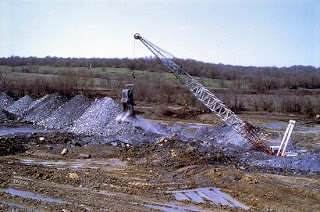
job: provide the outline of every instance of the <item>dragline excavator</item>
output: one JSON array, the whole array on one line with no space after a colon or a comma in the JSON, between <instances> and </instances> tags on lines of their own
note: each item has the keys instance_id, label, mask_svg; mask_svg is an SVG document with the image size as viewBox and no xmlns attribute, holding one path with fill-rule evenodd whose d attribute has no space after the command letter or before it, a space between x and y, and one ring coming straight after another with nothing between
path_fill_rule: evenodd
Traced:
<instances>
[{"instance_id":1,"label":"dragline excavator","mask_svg":"<svg viewBox=\"0 0 320 212\"><path fill-rule=\"evenodd\" d=\"M173 61L174 56L171 54L152 43L138 33L134 34L134 38L141 41L156 57L160 59L163 63L177 78L180 82L186 86L193 95L211 111L221 120L248 141L255 147L259 150L266 153L270 155L274 155L274 154L283 156L285 149L281 150L281 146L283 145L284 141L281 144L280 148L277 153L271 148L253 131L253 127L248 123L242 120L231 110L217 97L204 86L195 79L174 62ZM286 142L285 145L286 148Z\"/></svg>"}]
</instances>

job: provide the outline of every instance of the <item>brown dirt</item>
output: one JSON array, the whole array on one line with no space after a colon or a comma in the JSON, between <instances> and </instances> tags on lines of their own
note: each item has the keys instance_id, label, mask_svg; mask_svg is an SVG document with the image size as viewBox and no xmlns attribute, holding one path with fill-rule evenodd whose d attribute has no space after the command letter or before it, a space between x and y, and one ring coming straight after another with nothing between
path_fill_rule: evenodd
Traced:
<instances>
[{"instance_id":1,"label":"brown dirt","mask_svg":"<svg viewBox=\"0 0 320 212\"><path fill-rule=\"evenodd\" d=\"M310 173L289 176L273 174L267 174L262 171L249 171L251 167L243 167L213 148L208 152L200 152L194 145L175 140L164 139L153 145L146 145L141 147L100 145L76 146L68 144L71 135L55 134L40 141L39 137L44 135L33 135L32 142L24 141L29 144L27 151L0 157L0 189L10 188L19 190L32 192L42 196L63 200L66 203L58 203L38 200L12 195L4 191L0 192L0 210L5 211L26 211L30 210L53 211L153 211L152 207L175 202L185 207L194 206L200 210L217 211L240 211L244 209L214 204L208 201L204 203L193 203L189 201L177 202L170 191L184 190L207 187L217 187L238 201L249 207L251 211L320 211L320 180L318 176ZM68 148L68 152L65 156L60 154L63 148Z\"/></svg>"}]
</instances>

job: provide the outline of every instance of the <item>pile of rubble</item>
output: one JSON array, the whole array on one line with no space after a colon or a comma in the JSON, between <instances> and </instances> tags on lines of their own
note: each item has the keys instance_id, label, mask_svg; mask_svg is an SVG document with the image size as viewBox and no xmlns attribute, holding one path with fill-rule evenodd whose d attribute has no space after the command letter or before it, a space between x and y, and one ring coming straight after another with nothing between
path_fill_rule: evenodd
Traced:
<instances>
[{"instance_id":1,"label":"pile of rubble","mask_svg":"<svg viewBox=\"0 0 320 212\"><path fill-rule=\"evenodd\" d=\"M33 100L32 98L27 95L25 96L17 101L16 101L8 107L6 108L6 112L7 111L12 114L16 116L17 118L21 118L21 117L28 109L31 104L32 104Z\"/></svg>"},{"instance_id":2,"label":"pile of rubble","mask_svg":"<svg viewBox=\"0 0 320 212\"><path fill-rule=\"evenodd\" d=\"M73 132L78 134L97 135L103 135L106 129L107 124L113 119L115 119L117 115L121 112L121 107L114 101L110 98L106 97L102 99L95 100L89 108L76 120L75 119L74 125L69 129Z\"/></svg>"},{"instance_id":3,"label":"pile of rubble","mask_svg":"<svg viewBox=\"0 0 320 212\"><path fill-rule=\"evenodd\" d=\"M7 118L6 111L4 110L14 103L14 101L11 97L4 93L1 93L0 96L0 120L6 120Z\"/></svg>"},{"instance_id":4,"label":"pile of rubble","mask_svg":"<svg viewBox=\"0 0 320 212\"><path fill-rule=\"evenodd\" d=\"M39 125L46 127L44 128L53 129L68 129L73 123L76 120L81 116L90 105L90 100L86 97L82 95L77 95L69 101L60 107L56 110L48 117L39 121Z\"/></svg>"},{"instance_id":5,"label":"pile of rubble","mask_svg":"<svg viewBox=\"0 0 320 212\"><path fill-rule=\"evenodd\" d=\"M40 99L35 101L31 103L27 111L22 115L24 116L23 120L31 122L37 124L42 120L48 117L56 110L61 106L66 103L67 99L58 94L48 94Z\"/></svg>"},{"instance_id":6,"label":"pile of rubble","mask_svg":"<svg viewBox=\"0 0 320 212\"><path fill-rule=\"evenodd\" d=\"M13 100L4 93L1 97L3 100L0 105L3 109L0 118L2 120L6 119L10 113L16 120L30 122L35 125L43 127L46 129L57 129L88 136L104 137L103 142L110 142L118 140L125 141L129 143L136 141L149 141L150 138L155 138L154 141L161 136L149 127L147 122L140 118L133 120L128 120L125 122L115 120L116 118L122 111L122 107L112 99L107 97L101 99L97 99L92 102L86 97L82 95L77 95L69 101L64 97L56 93L54 94L49 94L37 100L33 101L31 97L26 96L16 101Z\"/></svg>"}]
</instances>

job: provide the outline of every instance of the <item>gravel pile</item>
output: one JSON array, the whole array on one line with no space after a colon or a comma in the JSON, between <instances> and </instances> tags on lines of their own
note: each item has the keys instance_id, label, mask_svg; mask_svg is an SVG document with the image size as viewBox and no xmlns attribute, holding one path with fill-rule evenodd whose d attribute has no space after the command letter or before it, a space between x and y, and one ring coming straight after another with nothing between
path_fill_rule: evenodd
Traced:
<instances>
[{"instance_id":1,"label":"gravel pile","mask_svg":"<svg viewBox=\"0 0 320 212\"><path fill-rule=\"evenodd\" d=\"M56 110L61 106L66 103L67 99L63 97L58 94L48 94L40 99L35 101L31 103L28 109L23 115L23 120L38 124L39 121L48 117Z\"/></svg>"},{"instance_id":2,"label":"gravel pile","mask_svg":"<svg viewBox=\"0 0 320 212\"><path fill-rule=\"evenodd\" d=\"M27 95L15 102L13 104L6 108L6 112L7 111L17 116L17 117L21 116L24 112L26 112L31 104L32 104L33 100L32 98Z\"/></svg>"},{"instance_id":3,"label":"gravel pile","mask_svg":"<svg viewBox=\"0 0 320 212\"><path fill-rule=\"evenodd\" d=\"M0 96L0 109L5 109L11 105L15 102L11 97L4 93L1 93Z\"/></svg>"},{"instance_id":4,"label":"gravel pile","mask_svg":"<svg viewBox=\"0 0 320 212\"><path fill-rule=\"evenodd\" d=\"M310 172L320 172L320 159L319 154L317 154L310 152L301 153L300 155L293 157L280 157L274 156L262 155L263 153L262 152L261 155L256 154L258 153L253 152L251 156L252 157L244 156L244 160L246 164L249 164L253 166L256 166L268 168L272 167L273 168L278 168L292 170L296 170Z\"/></svg>"},{"instance_id":5,"label":"gravel pile","mask_svg":"<svg viewBox=\"0 0 320 212\"><path fill-rule=\"evenodd\" d=\"M82 95L77 95L68 102L55 111L47 118L40 121L39 120L39 125L41 125L47 128L56 129L66 129L70 127L76 119L77 120L81 116L90 105L90 100L86 97Z\"/></svg>"},{"instance_id":6,"label":"gravel pile","mask_svg":"<svg viewBox=\"0 0 320 212\"><path fill-rule=\"evenodd\" d=\"M0 120L7 120L7 116L5 112L4 111L4 110L15 102L11 97L4 93L1 93L0 96Z\"/></svg>"},{"instance_id":7,"label":"gravel pile","mask_svg":"<svg viewBox=\"0 0 320 212\"><path fill-rule=\"evenodd\" d=\"M129 143L142 142L148 141L155 140L161 136L157 133L151 132L147 132L140 126L136 123L137 119L129 120L126 122L121 122L116 120L117 116L122 113L122 107L111 98L105 97L105 98L97 100L90 106L80 118L75 121L73 126L69 130L77 134L81 134L97 136L104 136L103 142L107 143L118 140Z\"/></svg>"},{"instance_id":8,"label":"gravel pile","mask_svg":"<svg viewBox=\"0 0 320 212\"><path fill-rule=\"evenodd\" d=\"M105 128L107 125L111 120L115 120L116 116L121 112L121 108L119 104L118 104L113 100L111 98L105 97L105 98L97 100L96 99L88 109L82 114L80 118L75 121L73 127L70 128L71 131L78 134L95 135L103 135L105 130Z\"/></svg>"}]
</instances>

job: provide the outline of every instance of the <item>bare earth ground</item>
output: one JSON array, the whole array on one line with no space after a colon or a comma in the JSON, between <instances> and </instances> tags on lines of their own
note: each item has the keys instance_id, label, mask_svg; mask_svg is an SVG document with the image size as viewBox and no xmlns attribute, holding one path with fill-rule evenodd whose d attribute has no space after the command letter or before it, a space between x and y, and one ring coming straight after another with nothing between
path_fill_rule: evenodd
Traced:
<instances>
[{"instance_id":1,"label":"bare earth ground","mask_svg":"<svg viewBox=\"0 0 320 212\"><path fill-rule=\"evenodd\" d=\"M320 211L320 184L319 173L272 169L268 170L260 169L238 163L213 148L205 152L198 151L198 144L187 144L173 138L163 139L152 145L134 146L123 144L109 145L105 144L85 145L70 142L73 138L72 134L54 133L34 133L28 136L18 136L6 140L12 144L9 149L15 149L0 157L0 211L246 211ZM202 201L196 201L197 197L191 195L185 199L174 198L177 193L184 195L191 193L201 195L201 192L196 192L198 188L218 189L225 194L231 196L233 200L213 202L202 196ZM254 115L246 117L251 121L255 122L265 116ZM279 121L274 115L270 122L274 122L273 117L277 122L286 121L282 116ZM68 153L64 155L59 154L64 148L68 148ZM202 120L204 115L198 115L197 119ZM261 119L260 124L269 122Z\"/></svg>"}]
</instances>

